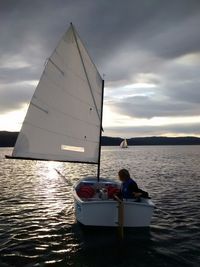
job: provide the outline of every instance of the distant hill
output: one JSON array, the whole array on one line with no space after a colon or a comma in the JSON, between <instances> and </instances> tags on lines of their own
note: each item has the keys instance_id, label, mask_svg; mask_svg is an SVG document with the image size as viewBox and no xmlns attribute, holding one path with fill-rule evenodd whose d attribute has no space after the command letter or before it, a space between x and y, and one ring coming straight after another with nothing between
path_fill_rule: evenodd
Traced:
<instances>
[{"instance_id":1,"label":"distant hill","mask_svg":"<svg viewBox=\"0 0 200 267\"><path fill-rule=\"evenodd\" d=\"M0 147L13 147L15 144L18 134L18 132L14 132L0 131Z\"/></svg>"},{"instance_id":2,"label":"distant hill","mask_svg":"<svg viewBox=\"0 0 200 267\"><path fill-rule=\"evenodd\" d=\"M200 138L196 137L137 137L133 138L127 139L128 145L131 146L152 145L200 145ZM16 141L18 134L18 132L14 132L0 131L0 147L13 147ZM123 139L119 137L111 137L103 136L102 139L102 145L105 146L119 146Z\"/></svg>"},{"instance_id":3,"label":"distant hill","mask_svg":"<svg viewBox=\"0 0 200 267\"><path fill-rule=\"evenodd\" d=\"M128 140L129 145L200 145L200 138L194 137L138 137L136 138L132 138Z\"/></svg>"},{"instance_id":4,"label":"distant hill","mask_svg":"<svg viewBox=\"0 0 200 267\"><path fill-rule=\"evenodd\" d=\"M200 145L200 138L196 137L137 137L133 138L127 139L128 145L131 146L151 145ZM102 139L102 145L107 146L117 146L121 143L123 139L121 138L109 137L103 136Z\"/></svg>"}]
</instances>

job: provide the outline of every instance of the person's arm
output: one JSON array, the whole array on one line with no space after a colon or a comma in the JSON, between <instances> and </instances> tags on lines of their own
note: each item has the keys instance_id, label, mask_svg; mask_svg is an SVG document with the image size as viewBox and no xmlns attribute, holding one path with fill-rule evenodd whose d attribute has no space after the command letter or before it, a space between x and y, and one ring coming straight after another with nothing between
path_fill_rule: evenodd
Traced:
<instances>
[{"instance_id":1,"label":"person's arm","mask_svg":"<svg viewBox=\"0 0 200 267\"><path fill-rule=\"evenodd\" d=\"M142 194L143 193L139 192L139 187L138 189L137 183L134 182L130 184L130 188L133 193L134 197L137 198L141 196Z\"/></svg>"}]
</instances>

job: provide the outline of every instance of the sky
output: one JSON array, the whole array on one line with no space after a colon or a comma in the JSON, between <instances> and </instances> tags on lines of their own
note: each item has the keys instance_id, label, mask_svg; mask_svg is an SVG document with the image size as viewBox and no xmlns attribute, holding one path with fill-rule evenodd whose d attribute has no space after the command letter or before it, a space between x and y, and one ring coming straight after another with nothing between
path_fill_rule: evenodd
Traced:
<instances>
[{"instance_id":1,"label":"sky","mask_svg":"<svg viewBox=\"0 0 200 267\"><path fill-rule=\"evenodd\" d=\"M19 131L21 127L27 108L41 75L46 61L71 22L74 24L85 44L99 71L105 77L105 91L103 121L104 129L104 135L113 136L120 136L126 138L140 136L200 136L200 47L200 0L173 0L169 1L153 0L57 0L0 0L0 130Z\"/></svg>"}]
</instances>

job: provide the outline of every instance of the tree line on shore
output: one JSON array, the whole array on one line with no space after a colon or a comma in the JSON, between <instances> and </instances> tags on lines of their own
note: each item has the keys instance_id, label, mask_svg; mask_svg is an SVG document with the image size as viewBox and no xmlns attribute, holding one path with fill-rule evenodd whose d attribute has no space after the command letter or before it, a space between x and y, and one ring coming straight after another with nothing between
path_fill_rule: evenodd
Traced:
<instances>
[{"instance_id":1,"label":"tree line on shore","mask_svg":"<svg viewBox=\"0 0 200 267\"><path fill-rule=\"evenodd\" d=\"M129 146L146 145L200 145L200 138L191 136L181 137L167 137L157 136L154 136L150 137L136 137L127 139L128 144ZM13 147L15 144L18 134L18 132L14 132L0 131L0 147ZM119 137L112 137L102 136L102 146L119 146L123 139Z\"/></svg>"}]
</instances>

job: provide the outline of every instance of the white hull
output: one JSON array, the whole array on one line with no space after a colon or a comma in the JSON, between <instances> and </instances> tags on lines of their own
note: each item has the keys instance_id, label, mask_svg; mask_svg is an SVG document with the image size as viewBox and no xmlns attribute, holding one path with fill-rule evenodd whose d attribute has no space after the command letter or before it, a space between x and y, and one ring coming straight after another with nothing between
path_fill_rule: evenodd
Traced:
<instances>
[{"instance_id":1,"label":"white hull","mask_svg":"<svg viewBox=\"0 0 200 267\"><path fill-rule=\"evenodd\" d=\"M82 199L78 196L76 191L80 184L89 184L94 187L98 186L105 186L109 184L115 184L116 186L120 186L117 182L106 179L100 179L99 184L95 178L84 178L74 185L73 189L73 193L75 210L75 215L77 220L84 225L89 226L107 226L114 227L118 226L118 202L112 199L103 200L99 198L95 197L90 199ZM149 199L141 199L141 202L137 202L133 199L123 200L124 206L124 227L149 227L151 220L153 212L154 206L153 202Z\"/></svg>"}]
</instances>

